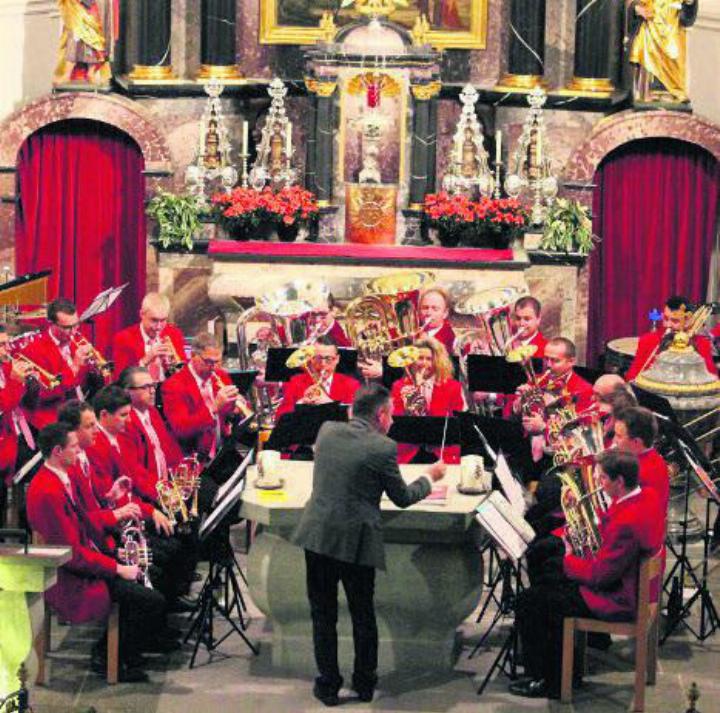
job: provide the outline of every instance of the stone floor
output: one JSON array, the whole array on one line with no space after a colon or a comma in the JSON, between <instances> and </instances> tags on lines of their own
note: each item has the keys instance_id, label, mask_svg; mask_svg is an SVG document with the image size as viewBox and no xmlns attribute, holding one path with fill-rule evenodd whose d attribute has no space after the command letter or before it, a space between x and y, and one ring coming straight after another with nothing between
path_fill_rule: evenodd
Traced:
<instances>
[{"instance_id":1,"label":"stone floor","mask_svg":"<svg viewBox=\"0 0 720 713\"><path fill-rule=\"evenodd\" d=\"M149 684L107 686L102 679L88 671L89 647L99 631L88 627L64 627L54 623L49 685L32 690L31 700L35 713L71 713L94 710L101 713L215 713L219 711L277 713L326 710L311 695L311 678L285 677L270 664L270 631L260 612L249 602L250 617L248 636L260 645L260 654L255 658L236 634L230 637L211 660L201 651L196 668L188 670L189 648L166 657L152 656ZM582 689L575 692L573 706L561 706L559 702L521 699L507 694L507 677L494 677L480 698L475 692L503 641L504 629L493 632L488 646L470 660L468 655L484 631L471 616L462 626L464 650L454 670L445 675L403 676L393 674L382 677L374 702L362 705L349 691L342 690L343 708L359 713L370 711L426 713L461 713L480 710L496 713L509 713L522 710L578 711L597 713L614 713L628 710L632 695L632 644L627 640L617 639L607 653L591 652L588 677ZM660 650L658 685L647 689L646 710L652 713L684 713L688 707L686 691L694 680L702 693L696 709L702 713L720 713L720 631L701 644L686 631L677 631ZM711 561L711 588L717 592L720 585L720 560Z\"/></svg>"}]
</instances>

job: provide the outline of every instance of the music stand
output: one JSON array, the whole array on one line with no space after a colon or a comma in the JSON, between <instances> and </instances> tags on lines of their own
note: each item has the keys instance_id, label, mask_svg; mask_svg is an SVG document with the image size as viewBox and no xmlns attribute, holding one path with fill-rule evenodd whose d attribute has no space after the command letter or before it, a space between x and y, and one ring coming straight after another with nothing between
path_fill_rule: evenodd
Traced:
<instances>
[{"instance_id":1,"label":"music stand","mask_svg":"<svg viewBox=\"0 0 720 713\"><path fill-rule=\"evenodd\" d=\"M233 384L238 390L241 395L246 395L248 391L254 382L259 372L251 369L252 370L226 370Z\"/></svg>"},{"instance_id":2,"label":"music stand","mask_svg":"<svg viewBox=\"0 0 720 713\"><path fill-rule=\"evenodd\" d=\"M435 455L430 452L431 447L460 445L460 430L457 418L453 415L449 417L425 416L420 417L412 416L394 416L392 425L388 433L388 437L399 443L418 445L429 457L436 461Z\"/></svg>"},{"instance_id":3,"label":"music stand","mask_svg":"<svg viewBox=\"0 0 720 713\"><path fill-rule=\"evenodd\" d=\"M638 401L639 405L652 411L657 416L662 416L674 423L678 422L677 416L668 399L639 387L634 383L630 381L630 385Z\"/></svg>"},{"instance_id":4,"label":"music stand","mask_svg":"<svg viewBox=\"0 0 720 713\"><path fill-rule=\"evenodd\" d=\"M507 362L505 357L474 354L469 354L467 358L468 386L470 391L479 391L491 393L513 394L520 385L527 383L527 378L522 366L518 363ZM532 359L533 368L536 373L540 373L543 364L541 359Z\"/></svg>"},{"instance_id":5,"label":"music stand","mask_svg":"<svg viewBox=\"0 0 720 713\"><path fill-rule=\"evenodd\" d=\"M286 362L288 358L298 347L284 347L280 348L270 348L268 350L265 374L265 381L270 382L284 382L289 381L294 375L304 372L301 367L292 369L286 366ZM339 360L336 372L351 375L357 372L357 349L338 348Z\"/></svg>"},{"instance_id":6,"label":"music stand","mask_svg":"<svg viewBox=\"0 0 720 713\"><path fill-rule=\"evenodd\" d=\"M533 473L534 467L529 439L525 436L521 422L485 416L469 412L457 412L461 430L462 454L484 454L487 460L493 463L493 467L497 460L497 455L501 450L505 455L511 470L521 475L524 481L527 475Z\"/></svg>"},{"instance_id":7,"label":"music stand","mask_svg":"<svg viewBox=\"0 0 720 713\"><path fill-rule=\"evenodd\" d=\"M258 655L259 651L244 633L245 623L242 611L243 598L234 568L238 565L230 550L230 553L215 552L216 557L210 557L208 574L203 584L196 608L191 618L191 625L184 639L185 644L195 635L193 650L188 668L193 669L201 643L206 649L208 654L212 654L233 632L239 635L253 654ZM228 480L234 482L217 501L199 529L199 538L201 542L213 535L232 510L240 501L245 484L245 476L252 456L247 456ZM215 635L215 613L231 627L226 633L219 637ZM217 590L225 593L225 606L221 603L216 595ZM232 618L232 609L236 610L240 626ZM233 602L228 604L230 594Z\"/></svg>"},{"instance_id":8,"label":"music stand","mask_svg":"<svg viewBox=\"0 0 720 713\"><path fill-rule=\"evenodd\" d=\"M313 405L307 404L296 404L294 411L282 415L278 420L264 447L268 450L282 450L297 445L313 446L319 431L325 421L348 421L348 407L338 402L331 402L326 404Z\"/></svg>"},{"instance_id":9,"label":"music stand","mask_svg":"<svg viewBox=\"0 0 720 713\"><path fill-rule=\"evenodd\" d=\"M574 372L588 383L594 384L597 379L605 373L601 370L585 366L575 365L573 368Z\"/></svg>"}]
</instances>

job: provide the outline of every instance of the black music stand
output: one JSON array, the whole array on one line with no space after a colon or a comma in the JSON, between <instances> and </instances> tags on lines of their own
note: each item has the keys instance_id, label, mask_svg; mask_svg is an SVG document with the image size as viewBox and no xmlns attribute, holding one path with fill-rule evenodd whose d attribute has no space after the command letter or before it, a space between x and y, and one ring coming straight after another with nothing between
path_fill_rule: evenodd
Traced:
<instances>
[{"instance_id":1,"label":"black music stand","mask_svg":"<svg viewBox=\"0 0 720 713\"><path fill-rule=\"evenodd\" d=\"M413 458L413 462L430 463L439 460L430 450L434 447L460 445L460 430L457 418L453 415L448 417L426 416L419 417L413 416L394 416L392 425L387 435L393 440L399 443L416 445L420 447L420 459Z\"/></svg>"},{"instance_id":2,"label":"black music stand","mask_svg":"<svg viewBox=\"0 0 720 713\"><path fill-rule=\"evenodd\" d=\"M290 368L285 365L288 358L298 347L283 347L281 348L272 348L268 349L265 377L266 382L285 382L290 380L295 375L303 372L302 367L294 368ZM355 374L357 370L357 350L346 348L338 348L339 360L336 372L351 375Z\"/></svg>"},{"instance_id":3,"label":"black music stand","mask_svg":"<svg viewBox=\"0 0 720 713\"><path fill-rule=\"evenodd\" d=\"M519 386L526 383L527 379L522 366L518 363L507 362L505 357L471 354L467 358L468 385L469 391L481 391L491 393L513 394ZM541 371L543 364L542 359L532 359L533 368L538 375Z\"/></svg>"},{"instance_id":4,"label":"black music stand","mask_svg":"<svg viewBox=\"0 0 720 713\"><path fill-rule=\"evenodd\" d=\"M574 372L588 383L594 384L597 379L605 373L602 370L580 365L575 365L573 368Z\"/></svg>"},{"instance_id":5,"label":"black music stand","mask_svg":"<svg viewBox=\"0 0 720 713\"><path fill-rule=\"evenodd\" d=\"M644 389L631 382L630 385L638 401L639 405L652 411L656 416L663 417L673 423L678 423L677 416L669 401L665 398Z\"/></svg>"},{"instance_id":6,"label":"black music stand","mask_svg":"<svg viewBox=\"0 0 720 713\"><path fill-rule=\"evenodd\" d=\"M461 434L462 455L479 454L484 456L488 462L496 463L497 455L500 451L504 453L512 472L521 476L521 482L526 482L526 477L534 472L535 465L532 458L530 443L524 432L521 422L485 416L469 412L456 412L460 424Z\"/></svg>"},{"instance_id":7,"label":"black music stand","mask_svg":"<svg viewBox=\"0 0 720 713\"><path fill-rule=\"evenodd\" d=\"M710 535L710 502L720 503L720 493L715 482L709 474L713 468L696 442L684 427L664 416L656 414L663 433L683 456L687 467L685 476L683 530L680 536L680 550L668 536L666 543L667 549L675 556L675 563L664 579L663 588L668 594L666 629L658 643L663 644L680 623L697 639L703 641L713 634L720 626L720 618L708 586ZM687 552L687 527L689 510L691 470L695 473L698 480L706 491L708 498L706 503L705 526L703 537L703 556L700 575L696 572L698 565L692 565ZM692 608L699 599L701 605L699 630L695 630L687 621ZM683 592L686 578L692 580L694 591L688 600L684 600Z\"/></svg>"},{"instance_id":8,"label":"black music stand","mask_svg":"<svg viewBox=\"0 0 720 713\"><path fill-rule=\"evenodd\" d=\"M227 373L234 385L242 395L246 395L254 382L259 372L256 370L235 370L227 369Z\"/></svg>"},{"instance_id":9,"label":"black music stand","mask_svg":"<svg viewBox=\"0 0 720 713\"><path fill-rule=\"evenodd\" d=\"M202 644L210 655L233 633L238 634L253 654L258 655L258 649L248 638L243 630L246 626L242 611L243 598L235 572L237 564L228 542L227 547L215 551L209 562L209 572L203 584L196 608L191 617L191 625L184 639L184 643L195 637L189 668L193 669L199 648ZM212 536L239 503L242 496L248 466L252 457L251 451L227 481L233 484L226 488L223 496L219 498L199 529L199 537L202 542ZM231 626L229 630L219 637L215 632L215 614ZM223 591L225 595L225 604L220 603L215 591ZM240 625L232 618L233 609L236 610ZM229 594L232 598L232 603L228 604Z\"/></svg>"},{"instance_id":10,"label":"black music stand","mask_svg":"<svg viewBox=\"0 0 720 713\"><path fill-rule=\"evenodd\" d=\"M324 404L313 405L307 404L296 404L294 411L282 415L278 420L265 446L267 450L282 450L296 445L310 446L314 444L321 426L327 421L348 421L348 407L338 402L331 402Z\"/></svg>"}]
</instances>

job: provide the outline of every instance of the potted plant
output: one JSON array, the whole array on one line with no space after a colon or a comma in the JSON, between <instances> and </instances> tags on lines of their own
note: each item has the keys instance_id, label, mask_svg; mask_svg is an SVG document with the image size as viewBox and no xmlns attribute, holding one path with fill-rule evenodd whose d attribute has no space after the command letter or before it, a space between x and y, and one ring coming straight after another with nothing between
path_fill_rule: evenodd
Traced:
<instances>
[{"instance_id":1,"label":"potted plant","mask_svg":"<svg viewBox=\"0 0 720 713\"><path fill-rule=\"evenodd\" d=\"M540 243L540 248L544 250L588 255L594 244L600 239L592 233L592 224L587 207L574 200L557 198L549 209L545 221L543 234Z\"/></svg>"},{"instance_id":2,"label":"potted plant","mask_svg":"<svg viewBox=\"0 0 720 713\"><path fill-rule=\"evenodd\" d=\"M273 233L277 232L279 240L290 241L296 239L299 228L304 222L309 222L318 216L318 206L314 194L299 186L287 186L276 192L268 187L258 190L251 188L237 188L229 193L218 193L212 197L218 221L234 240L269 240Z\"/></svg>"},{"instance_id":3,"label":"potted plant","mask_svg":"<svg viewBox=\"0 0 720 713\"><path fill-rule=\"evenodd\" d=\"M195 196L174 194L160 189L147 205L146 214L157 222L157 238L160 245L164 248L176 247L191 250L196 235L200 232L201 226L200 216L203 212L203 209Z\"/></svg>"},{"instance_id":4,"label":"potted plant","mask_svg":"<svg viewBox=\"0 0 720 713\"><path fill-rule=\"evenodd\" d=\"M440 192L427 195L424 202L425 218L430 227L437 229L439 242L444 246L451 247L459 245L468 247L507 248L510 242L527 224L527 213L516 199L481 198L477 201L473 201L465 195Z\"/></svg>"}]
</instances>

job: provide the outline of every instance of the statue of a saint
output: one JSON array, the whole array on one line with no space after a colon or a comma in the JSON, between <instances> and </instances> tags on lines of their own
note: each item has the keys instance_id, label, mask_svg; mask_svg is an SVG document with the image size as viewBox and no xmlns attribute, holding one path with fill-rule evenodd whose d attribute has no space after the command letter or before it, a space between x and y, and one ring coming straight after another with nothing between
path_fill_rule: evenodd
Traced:
<instances>
[{"instance_id":1,"label":"statue of a saint","mask_svg":"<svg viewBox=\"0 0 720 713\"><path fill-rule=\"evenodd\" d=\"M57 0L63 27L60 44L58 61L53 78L53 84L57 86L72 81L87 82L94 85L107 85L111 78L111 62L114 42L117 36L118 0Z\"/></svg>"},{"instance_id":2,"label":"statue of a saint","mask_svg":"<svg viewBox=\"0 0 720 713\"><path fill-rule=\"evenodd\" d=\"M205 140L205 154L203 158L204 167L209 169L216 168L221 165L220 139L217 126L217 121L214 117L209 120Z\"/></svg>"},{"instance_id":3,"label":"statue of a saint","mask_svg":"<svg viewBox=\"0 0 720 713\"><path fill-rule=\"evenodd\" d=\"M284 166L283 158L284 144L283 140L282 127L280 123L275 123L273 127L273 132L270 139L270 154L269 158L270 168L270 174L274 176L281 172Z\"/></svg>"},{"instance_id":4,"label":"statue of a saint","mask_svg":"<svg viewBox=\"0 0 720 713\"><path fill-rule=\"evenodd\" d=\"M469 126L464 129L464 139L462 145L462 152L461 175L467 178L474 178L477 173L477 151L473 131Z\"/></svg>"},{"instance_id":5,"label":"statue of a saint","mask_svg":"<svg viewBox=\"0 0 720 713\"><path fill-rule=\"evenodd\" d=\"M631 40L629 62L635 66L633 95L636 100L643 102L669 101L683 103L688 101L687 84L686 28L694 24L698 9L698 0L627 0Z\"/></svg>"}]
</instances>

